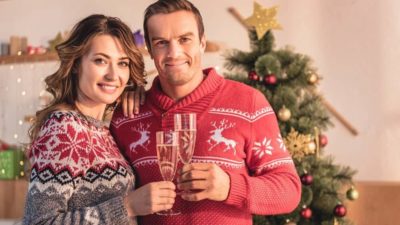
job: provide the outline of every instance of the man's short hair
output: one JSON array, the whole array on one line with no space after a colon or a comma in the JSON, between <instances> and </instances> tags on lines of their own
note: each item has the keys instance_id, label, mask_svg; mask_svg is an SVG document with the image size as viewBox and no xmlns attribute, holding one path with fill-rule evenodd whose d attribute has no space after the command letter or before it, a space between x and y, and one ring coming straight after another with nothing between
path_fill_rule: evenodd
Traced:
<instances>
[{"instance_id":1,"label":"man's short hair","mask_svg":"<svg viewBox=\"0 0 400 225\"><path fill-rule=\"evenodd\" d=\"M147 47L151 50L151 45L148 32L147 23L150 17L157 14L167 14L179 11L185 11L192 12L195 17L197 24L199 36L199 40L204 34L204 27L202 17L198 9L190 2L186 0L159 0L146 8L145 13L143 26L144 30L144 35Z\"/></svg>"}]
</instances>

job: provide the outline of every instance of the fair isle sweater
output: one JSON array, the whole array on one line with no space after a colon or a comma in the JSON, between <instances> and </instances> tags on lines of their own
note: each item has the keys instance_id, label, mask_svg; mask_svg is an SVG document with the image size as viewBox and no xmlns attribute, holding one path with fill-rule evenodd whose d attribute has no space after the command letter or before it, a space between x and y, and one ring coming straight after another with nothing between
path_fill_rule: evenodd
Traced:
<instances>
[{"instance_id":1,"label":"fair isle sweater","mask_svg":"<svg viewBox=\"0 0 400 225\"><path fill-rule=\"evenodd\" d=\"M214 163L221 167L230 177L230 188L228 198L223 201L204 200L196 202L189 202L177 197L173 209L181 211L181 215L171 216L161 216L154 214L137 218L140 225L177 225L181 224L200 225L216 224L221 225L245 225L252 224L252 214L272 215L291 212L299 202L301 194L301 184L292 159L285 147L278 127L276 117L271 107L263 95L258 91L241 83L225 79L219 75L212 69L208 69L203 71L206 77L201 84L191 93L176 103L161 91L159 79L156 78L146 97L146 103L140 110L140 114L132 118L125 118L119 110L115 112L111 123L110 130L121 150L134 168L138 186L142 186L150 182L162 180L157 162L155 132L164 129L173 129L173 113L192 112L197 113L197 134L195 150L192 162L203 163Z\"/></svg>"},{"instance_id":2,"label":"fair isle sweater","mask_svg":"<svg viewBox=\"0 0 400 225\"><path fill-rule=\"evenodd\" d=\"M101 121L85 117L76 112L57 111L51 114L42 127L38 136L32 144L29 155L32 169L27 197L23 224L31 225L36 224L88 224L92 225L99 224L136 224L136 220L128 218L127 212L124 207L123 200L128 191L134 187L134 178L131 168L119 151L107 127Z\"/></svg>"}]
</instances>

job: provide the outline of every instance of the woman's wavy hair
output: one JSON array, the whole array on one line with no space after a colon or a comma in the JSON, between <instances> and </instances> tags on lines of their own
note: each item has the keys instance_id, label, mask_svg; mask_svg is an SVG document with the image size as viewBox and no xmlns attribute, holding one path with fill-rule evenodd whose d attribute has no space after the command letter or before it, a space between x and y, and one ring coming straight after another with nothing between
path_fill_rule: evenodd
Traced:
<instances>
[{"instance_id":1,"label":"woman's wavy hair","mask_svg":"<svg viewBox=\"0 0 400 225\"><path fill-rule=\"evenodd\" d=\"M28 133L32 142L36 138L40 129L44 122L52 112L61 109L75 109L75 104L78 94L78 73L82 57L89 50L92 39L99 35L111 35L119 40L130 61L129 65L130 77L128 82L139 85L145 84L144 65L143 57L141 53L134 43L134 38L131 29L123 22L118 18L98 14L94 14L83 19L74 26L68 38L62 43L56 46L56 50L58 54L60 62L60 66L55 73L50 75L45 79L46 89L53 97L52 101L43 109L36 112L36 116ZM114 105L107 105L107 111Z\"/></svg>"}]
</instances>

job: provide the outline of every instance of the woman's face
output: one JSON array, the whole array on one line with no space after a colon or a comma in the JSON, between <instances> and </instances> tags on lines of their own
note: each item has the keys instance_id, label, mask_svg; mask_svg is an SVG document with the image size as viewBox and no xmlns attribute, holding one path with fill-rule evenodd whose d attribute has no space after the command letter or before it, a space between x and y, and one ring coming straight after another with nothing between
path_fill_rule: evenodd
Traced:
<instances>
[{"instance_id":1,"label":"woman's face","mask_svg":"<svg viewBox=\"0 0 400 225\"><path fill-rule=\"evenodd\" d=\"M87 107L94 108L103 107L114 102L122 93L129 78L129 60L119 40L111 35L98 35L91 40L88 52L82 56L79 72L79 77L78 100L79 104Z\"/></svg>"}]
</instances>

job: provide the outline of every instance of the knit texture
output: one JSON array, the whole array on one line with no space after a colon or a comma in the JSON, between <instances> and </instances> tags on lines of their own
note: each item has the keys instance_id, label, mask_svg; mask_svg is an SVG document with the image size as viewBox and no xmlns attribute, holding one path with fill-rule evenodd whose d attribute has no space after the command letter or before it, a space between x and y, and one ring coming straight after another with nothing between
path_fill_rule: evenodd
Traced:
<instances>
[{"instance_id":1,"label":"knit texture","mask_svg":"<svg viewBox=\"0 0 400 225\"><path fill-rule=\"evenodd\" d=\"M120 153L107 127L100 121L85 117L75 112L64 112L58 111L51 114L42 127L37 138L32 144L29 155L32 167L29 187L28 191L23 224L136 224L136 221L129 219L123 201L128 190L133 188L134 178L132 171L129 165Z\"/></svg>"},{"instance_id":2,"label":"knit texture","mask_svg":"<svg viewBox=\"0 0 400 225\"><path fill-rule=\"evenodd\" d=\"M301 184L292 160L284 145L277 123L276 117L271 107L263 95L255 89L238 82L226 80L211 69L204 70L206 77L201 84L191 93L176 103L161 91L159 79L155 79L152 87L147 94L145 106L141 107L141 113L133 118L125 118L120 111L115 112L110 128L111 132L120 148L129 160L135 171L137 183L140 187L150 182L162 180L157 163L156 150L155 132L164 129L173 129L173 113L193 112L197 114L197 133L195 150L192 162L214 163L220 166L230 177L231 185L228 197L225 201L220 202L208 200L193 202L184 201L178 195L173 209L181 211L182 215L172 216L159 216L155 214L137 218L140 224L149 225L165 225L180 224L203 225L213 224L224 225L241 225L252 224L252 214L270 215L291 212L297 205L301 195Z\"/></svg>"}]
</instances>

